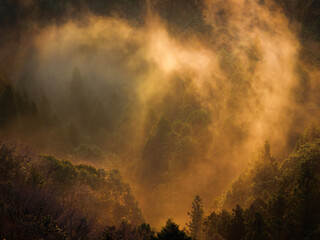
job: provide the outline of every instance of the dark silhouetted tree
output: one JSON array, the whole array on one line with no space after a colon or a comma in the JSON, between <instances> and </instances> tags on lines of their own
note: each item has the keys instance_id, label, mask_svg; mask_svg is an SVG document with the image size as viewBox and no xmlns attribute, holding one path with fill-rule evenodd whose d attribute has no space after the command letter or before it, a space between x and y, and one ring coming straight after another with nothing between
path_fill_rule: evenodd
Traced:
<instances>
[{"instance_id":1,"label":"dark silhouetted tree","mask_svg":"<svg viewBox=\"0 0 320 240\"><path fill-rule=\"evenodd\" d=\"M194 200L192 204L192 210L189 214L191 219L188 225L191 237L194 239L198 239L199 240L203 239L203 214L204 214L202 205L202 201L199 195L197 195Z\"/></svg>"},{"instance_id":2,"label":"dark silhouetted tree","mask_svg":"<svg viewBox=\"0 0 320 240\"><path fill-rule=\"evenodd\" d=\"M0 99L0 123L2 126L6 124L12 120L17 116L18 111L14 95L13 91L10 85L7 85Z\"/></svg>"},{"instance_id":3,"label":"dark silhouetted tree","mask_svg":"<svg viewBox=\"0 0 320 240\"><path fill-rule=\"evenodd\" d=\"M185 232L179 229L179 226L170 219L166 222L166 224L158 234L157 232L157 237L154 239L163 240L192 240L192 238L188 236L187 236Z\"/></svg>"},{"instance_id":4,"label":"dark silhouetted tree","mask_svg":"<svg viewBox=\"0 0 320 240\"><path fill-rule=\"evenodd\" d=\"M235 209L231 210L233 211L233 215L229 226L228 240L239 240L244 239L246 232L246 227L243 212L243 210L238 204Z\"/></svg>"}]
</instances>

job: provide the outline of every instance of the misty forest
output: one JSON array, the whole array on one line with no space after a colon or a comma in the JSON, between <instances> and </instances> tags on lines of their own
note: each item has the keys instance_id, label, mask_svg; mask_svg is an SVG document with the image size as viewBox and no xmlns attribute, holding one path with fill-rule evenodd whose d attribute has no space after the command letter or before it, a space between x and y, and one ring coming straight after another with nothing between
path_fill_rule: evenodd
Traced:
<instances>
[{"instance_id":1,"label":"misty forest","mask_svg":"<svg viewBox=\"0 0 320 240\"><path fill-rule=\"evenodd\" d=\"M0 240L53 240L57 239L136 240L320 240L320 0L0 0Z\"/></svg>"}]
</instances>

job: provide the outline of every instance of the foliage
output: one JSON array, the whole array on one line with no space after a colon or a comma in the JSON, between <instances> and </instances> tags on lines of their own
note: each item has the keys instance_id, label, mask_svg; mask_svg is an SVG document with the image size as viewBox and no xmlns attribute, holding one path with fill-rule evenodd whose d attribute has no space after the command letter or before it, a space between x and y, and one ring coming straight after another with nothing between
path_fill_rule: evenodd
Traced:
<instances>
[{"instance_id":1,"label":"foliage","mask_svg":"<svg viewBox=\"0 0 320 240\"><path fill-rule=\"evenodd\" d=\"M191 240L191 237L188 237L184 231L180 230L179 231L179 226L176 224L170 219L166 222L166 224L158 234L157 232L157 237L154 239L163 240Z\"/></svg>"},{"instance_id":2,"label":"foliage","mask_svg":"<svg viewBox=\"0 0 320 240\"><path fill-rule=\"evenodd\" d=\"M203 231L206 239L246 239L250 240L289 239L295 240L302 239L319 239L320 235L318 230L320 209L318 204L320 200L320 187L319 183L320 175L320 141L318 132L318 128L312 125L299 140L296 148L288 158L282 162L277 162L270 154L270 146L267 141L264 147L252 168L233 183L231 192L225 196L225 203L233 199L232 203L240 202L245 203L247 207L243 210L238 204L231 213L224 210L220 212L212 212L209 216L205 218ZM244 180L247 184L238 184ZM236 196L243 194L242 198ZM235 192L240 193L235 196Z\"/></svg>"},{"instance_id":3,"label":"foliage","mask_svg":"<svg viewBox=\"0 0 320 240\"><path fill-rule=\"evenodd\" d=\"M203 216L204 214L201 199L199 195L197 195L194 200L192 204L192 212L187 214L190 215L190 216L191 219L188 225L190 234L193 239L197 239L199 240L203 239L203 230L202 232L203 226Z\"/></svg>"},{"instance_id":4,"label":"foliage","mask_svg":"<svg viewBox=\"0 0 320 240\"><path fill-rule=\"evenodd\" d=\"M41 156L37 158L31 157L25 152L18 151L17 145L10 145L3 141L0 146L0 164L2 171L0 182L0 230L0 238L27 239L85 239L92 238L100 234L101 225L117 225L126 220L128 226L133 227L144 222L144 218L137 202L134 197L128 184L124 183L119 171L114 169L107 172L103 169L98 169L92 166L83 164L75 165L65 160L59 160L53 156ZM136 231L141 235L152 235L149 227L142 225Z\"/></svg>"}]
</instances>

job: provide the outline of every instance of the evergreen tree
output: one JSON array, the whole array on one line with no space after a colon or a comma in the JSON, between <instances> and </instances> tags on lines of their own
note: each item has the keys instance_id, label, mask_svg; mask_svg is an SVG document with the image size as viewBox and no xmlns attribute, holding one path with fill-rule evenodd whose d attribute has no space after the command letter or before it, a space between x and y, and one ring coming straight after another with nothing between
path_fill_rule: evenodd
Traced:
<instances>
[{"instance_id":1,"label":"evergreen tree","mask_svg":"<svg viewBox=\"0 0 320 240\"><path fill-rule=\"evenodd\" d=\"M69 86L70 92L71 111L74 115L75 119L78 119L80 124L84 127L86 128L89 126L89 122L91 114L88 104L84 83L80 72L78 68L75 68L72 74L72 79Z\"/></svg>"},{"instance_id":2,"label":"evergreen tree","mask_svg":"<svg viewBox=\"0 0 320 240\"><path fill-rule=\"evenodd\" d=\"M265 221L264 216L260 211L256 212L253 220L251 226L251 236L253 240L263 240L268 239L266 232L266 225Z\"/></svg>"},{"instance_id":3,"label":"evergreen tree","mask_svg":"<svg viewBox=\"0 0 320 240\"><path fill-rule=\"evenodd\" d=\"M153 187L160 182L164 181L165 174L168 170L172 144L170 136L172 132L170 122L163 116L158 123L157 130L155 134L150 136L145 145L143 150L142 157L142 175L144 179L148 179L148 181L143 183L150 187Z\"/></svg>"},{"instance_id":4,"label":"evergreen tree","mask_svg":"<svg viewBox=\"0 0 320 240\"><path fill-rule=\"evenodd\" d=\"M18 112L14 95L14 93L10 85L7 85L0 99L0 123L2 126L10 121L16 117Z\"/></svg>"},{"instance_id":5,"label":"evergreen tree","mask_svg":"<svg viewBox=\"0 0 320 240\"><path fill-rule=\"evenodd\" d=\"M231 220L231 224L229 226L229 235L228 240L239 240L244 239L245 233L245 226L246 228L243 212L243 210L238 204L234 210L233 208L233 216Z\"/></svg>"},{"instance_id":6,"label":"evergreen tree","mask_svg":"<svg viewBox=\"0 0 320 240\"><path fill-rule=\"evenodd\" d=\"M187 236L185 232L179 229L179 226L170 219L166 222L166 224L158 234L157 232L157 237L154 239L161 240L191 240L192 238L188 236Z\"/></svg>"},{"instance_id":7,"label":"evergreen tree","mask_svg":"<svg viewBox=\"0 0 320 240\"><path fill-rule=\"evenodd\" d=\"M203 216L204 214L202 205L202 201L199 195L197 195L194 200L192 204L192 212L187 214L190 215L190 216L191 219L188 225L191 237L194 239L198 239L199 240L203 239Z\"/></svg>"},{"instance_id":8,"label":"evergreen tree","mask_svg":"<svg viewBox=\"0 0 320 240\"><path fill-rule=\"evenodd\" d=\"M271 152L270 148L271 149L269 141L265 141L264 148L263 156L264 160L270 163L273 168L276 168L275 158L272 155L271 157Z\"/></svg>"}]
</instances>

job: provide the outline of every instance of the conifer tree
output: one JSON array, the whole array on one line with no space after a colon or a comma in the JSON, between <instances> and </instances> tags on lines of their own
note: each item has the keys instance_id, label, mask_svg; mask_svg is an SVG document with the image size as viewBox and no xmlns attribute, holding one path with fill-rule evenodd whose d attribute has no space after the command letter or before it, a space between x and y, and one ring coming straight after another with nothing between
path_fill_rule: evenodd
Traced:
<instances>
[{"instance_id":1,"label":"conifer tree","mask_svg":"<svg viewBox=\"0 0 320 240\"><path fill-rule=\"evenodd\" d=\"M0 124L3 125L7 123L15 117L16 117L18 111L17 110L16 102L14 97L14 93L10 85L7 85L1 97L0 98Z\"/></svg>"},{"instance_id":2,"label":"conifer tree","mask_svg":"<svg viewBox=\"0 0 320 240\"><path fill-rule=\"evenodd\" d=\"M189 214L191 219L188 225L191 237L194 239L200 240L203 239L203 217L204 213L203 210L202 201L199 195L197 195L194 200L192 204L192 213L188 212L188 216Z\"/></svg>"}]
</instances>

